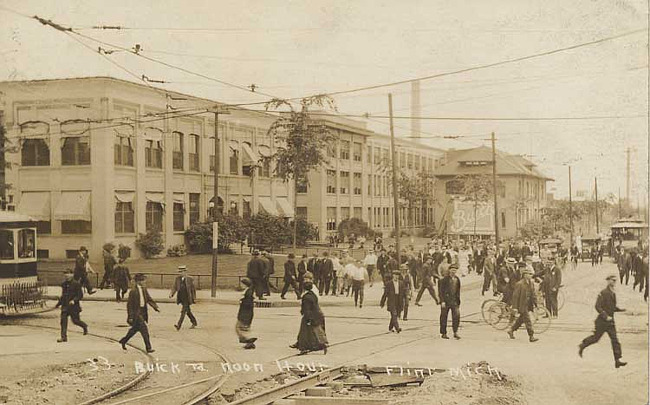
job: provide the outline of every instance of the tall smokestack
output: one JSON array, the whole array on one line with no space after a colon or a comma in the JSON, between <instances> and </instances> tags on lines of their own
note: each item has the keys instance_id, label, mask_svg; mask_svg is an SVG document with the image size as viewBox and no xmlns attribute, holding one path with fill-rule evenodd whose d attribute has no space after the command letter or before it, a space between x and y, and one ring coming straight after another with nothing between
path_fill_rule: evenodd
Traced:
<instances>
[{"instance_id":1,"label":"tall smokestack","mask_svg":"<svg viewBox=\"0 0 650 405\"><path fill-rule=\"evenodd\" d=\"M411 116L416 117L421 116L420 89L420 80L415 80L411 82ZM419 138L421 134L421 121L417 119L411 119L411 136Z\"/></svg>"}]
</instances>

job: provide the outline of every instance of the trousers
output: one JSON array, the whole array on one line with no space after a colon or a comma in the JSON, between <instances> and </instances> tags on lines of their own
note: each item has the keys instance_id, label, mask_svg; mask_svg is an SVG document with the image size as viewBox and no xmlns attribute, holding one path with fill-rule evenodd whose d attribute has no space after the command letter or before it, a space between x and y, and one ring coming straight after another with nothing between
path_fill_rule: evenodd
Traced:
<instances>
[{"instance_id":1,"label":"trousers","mask_svg":"<svg viewBox=\"0 0 650 405\"><path fill-rule=\"evenodd\" d=\"M526 329L529 336L532 337L534 334L531 318L530 320L530 312L525 311L518 314L519 315L512 325L511 330L513 332L519 329L522 324L525 324Z\"/></svg>"},{"instance_id":2,"label":"trousers","mask_svg":"<svg viewBox=\"0 0 650 405\"><path fill-rule=\"evenodd\" d=\"M583 349L599 341L603 334L607 333L610 339L612 347L614 358L616 361L622 357L622 349L618 339L614 321L606 321L599 317L595 322L595 329L593 334L584 339L580 345Z\"/></svg>"},{"instance_id":3,"label":"trousers","mask_svg":"<svg viewBox=\"0 0 650 405\"><path fill-rule=\"evenodd\" d=\"M458 305L450 305L452 306L446 305L448 306L441 307L440 322L440 334L445 335L447 334L447 330L448 314L451 309L452 315L452 329L454 333L458 332L460 320L460 311Z\"/></svg>"},{"instance_id":4,"label":"trousers","mask_svg":"<svg viewBox=\"0 0 650 405\"><path fill-rule=\"evenodd\" d=\"M72 320L73 324L77 325L85 330L87 328L87 324L80 320L80 314L79 310L65 307L62 307L61 310L60 324L61 328L61 336L62 340L67 340L68 316Z\"/></svg>"},{"instance_id":5,"label":"trousers","mask_svg":"<svg viewBox=\"0 0 650 405\"><path fill-rule=\"evenodd\" d=\"M420 288L416 297L416 305L420 301L425 290L429 290L428 291L431 296L436 302L437 303L439 303L439 299L437 290L434 287L431 280L429 279L424 278L422 281Z\"/></svg>"},{"instance_id":6,"label":"trousers","mask_svg":"<svg viewBox=\"0 0 650 405\"><path fill-rule=\"evenodd\" d=\"M352 292L355 304L356 307L357 303L362 306L363 305L364 293L364 281L362 280L352 280Z\"/></svg>"},{"instance_id":7,"label":"trousers","mask_svg":"<svg viewBox=\"0 0 650 405\"><path fill-rule=\"evenodd\" d=\"M147 324L141 316L133 321L133 323L127 333L119 342L126 344L138 331L141 335L145 344L146 350L149 351L152 349L150 339L148 328Z\"/></svg>"},{"instance_id":8,"label":"trousers","mask_svg":"<svg viewBox=\"0 0 650 405\"><path fill-rule=\"evenodd\" d=\"M400 329L398 320L400 313L395 309L390 311L390 316L391 316L389 324L389 331L396 330L396 331Z\"/></svg>"},{"instance_id":9,"label":"trousers","mask_svg":"<svg viewBox=\"0 0 650 405\"><path fill-rule=\"evenodd\" d=\"M288 291L290 285L291 286L292 286L295 292L297 297L300 298L300 289L298 283L293 279L285 279L284 281L284 285L281 292L281 297L284 297Z\"/></svg>"},{"instance_id":10,"label":"trousers","mask_svg":"<svg viewBox=\"0 0 650 405\"><path fill-rule=\"evenodd\" d=\"M179 328L181 327L183 322L186 315L188 316L192 324L192 325L196 326L197 325L197 321L191 310L191 305L189 304L182 304L182 306L179 320L177 324Z\"/></svg>"}]
</instances>

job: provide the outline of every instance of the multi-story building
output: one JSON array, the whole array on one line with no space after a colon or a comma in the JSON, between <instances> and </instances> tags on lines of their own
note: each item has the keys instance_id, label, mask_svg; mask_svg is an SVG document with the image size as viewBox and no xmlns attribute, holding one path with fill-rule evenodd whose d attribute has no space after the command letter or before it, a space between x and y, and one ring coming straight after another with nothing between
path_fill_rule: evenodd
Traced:
<instances>
[{"instance_id":1,"label":"multi-story building","mask_svg":"<svg viewBox=\"0 0 650 405\"><path fill-rule=\"evenodd\" d=\"M319 170L312 171L308 177L309 185L298 187L296 215L307 219L311 223L318 227L320 240L325 240L331 235L335 234L341 221L352 217L361 219L368 223L375 231L388 234L394 227L394 202L390 180L392 176L390 169L390 137L367 130L365 124L345 118L330 116L322 119L336 139L327 150L328 164ZM396 138L398 169L409 176L415 176L419 172L433 172L443 155L444 151L401 138ZM418 202L413 208L413 212L409 213L406 206L400 207L400 223L404 226L413 222L413 227L421 228L427 225L433 225L434 207Z\"/></svg>"},{"instance_id":2,"label":"multi-story building","mask_svg":"<svg viewBox=\"0 0 650 405\"><path fill-rule=\"evenodd\" d=\"M167 247L183 243L183 233L188 226L207 217L209 207L214 205L213 193L215 159L214 114L204 112L216 102L108 77L88 78L0 83L8 142L17 147L17 153L8 153L7 183L12 187L8 192L8 201L13 202L16 210L25 213L38 220L39 239L38 254L40 258L63 258L72 256L81 245L87 245L93 258L100 258L102 245L109 241L133 246L137 235L153 229L162 231ZM261 156L272 154L276 145L266 132L276 117L262 113L232 108L229 115L219 115L218 125L219 175L218 209L249 216L261 210L289 217L293 217L291 185L273 177L268 163L253 171Z\"/></svg>"},{"instance_id":3,"label":"multi-story building","mask_svg":"<svg viewBox=\"0 0 650 405\"><path fill-rule=\"evenodd\" d=\"M498 220L500 237L516 237L519 227L531 220L541 218L542 211L548 202L546 181L554 181L540 172L533 163L519 155L513 155L498 151L496 155ZM463 186L458 176L492 175L492 151L487 146L462 150L451 150L446 153L444 164L435 171L436 181L436 195L440 205L435 214L437 223L451 235L468 236L474 234L474 223L473 202L463 203ZM480 224L476 233L485 236L494 235L494 208L492 196L478 211L476 218Z\"/></svg>"}]
</instances>

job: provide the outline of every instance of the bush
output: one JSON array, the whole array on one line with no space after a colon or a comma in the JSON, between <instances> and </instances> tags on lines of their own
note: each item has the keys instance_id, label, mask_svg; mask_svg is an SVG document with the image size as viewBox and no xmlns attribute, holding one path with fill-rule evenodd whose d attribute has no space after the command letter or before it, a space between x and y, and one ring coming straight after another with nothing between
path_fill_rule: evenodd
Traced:
<instances>
[{"instance_id":1,"label":"bush","mask_svg":"<svg viewBox=\"0 0 650 405\"><path fill-rule=\"evenodd\" d=\"M185 256L186 254L186 248L184 244L178 244L180 245L175 245L168 249L167 252L167 256L170 257L178 257Z\"/></svg>"},{"instance_id":2,"label":"bush","mask_svg":"<svg viewBox=\"0 0 650 405\"><path fill-rule=\"evenodd\" d=\"M263 245L275 249L284 244L292 244L292 229L289 225L289 223L285 218L261 213L250 218L248 223L251 237L249 241L249 245Z\"/></svg>"},{"instance_id":3,"label":"bush","mask_svg":"<svg viewBox=\"0 0 650 405\"><path fill-rule=\"evenodd\" d=\"M352 234L356 236L363 236L367 238L371 238L374 237L375 233L369 226L366 222L361 219L357 218L349 218L342 221L341 222L338 227L338 231L339 235L345 238Z\"/></svg>"},{"instance_id":4,"label":"bush","mask_svg":"<svg viewBox=\"0 0 650 405\"><path fill-rule=\"evenodd\" d=\"M218 252L231 252L230 247L231 243L241 243L247 236L249 227L247 222L242 218L237 215L232 215L219 215L217 221L219 225L218 248ZM210 219L206 222L195 223L185 231L185 240L191 252L196 253L207 253L211 252L213 247L212 220Z\"/></svg>"},{"instance_id":5,"label":"bush","mask_svg":"<svg viewBox=\"0 0 650 405\"><path fill-rule=\"evenodd\" d=\"M141 251L145 258L151 258L161 253L164 249L164 243L162 235L159 231L149 231L145 234L139 234L137 240L136 238L135 244Z\"/></svg>"},{"instance_id":6,"label":"bush","mask_svg":"<svg viewBox=\"0 0 650 405\"><path fill-rule=\"evenodd\" d=\"M299 246L305 246L308 241L318 239L318 231L316 227L303 218L298 218L297 221L296 244ZM292 244L293 220L289 224L289 231L291 235L291 240L288 242Z\"/></svg>"}]
</instances>

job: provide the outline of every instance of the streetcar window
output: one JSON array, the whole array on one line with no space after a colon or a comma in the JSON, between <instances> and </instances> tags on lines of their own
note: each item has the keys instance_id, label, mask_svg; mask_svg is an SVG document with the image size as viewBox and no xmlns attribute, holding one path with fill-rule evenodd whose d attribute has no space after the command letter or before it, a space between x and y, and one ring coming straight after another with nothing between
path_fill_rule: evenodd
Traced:
<instances>
[{"instance_id":1,"label":"streetcar window","mask_svg":"<svg viewBox=\"0 0 650 405\"><path fill-rule=\"evenodd\" d=\"M35 257L35 231L31 229L23 229L18 231L18 258L31 258Z\"/></svg>"},{"instance_id":2,"label":"streetcar window","mask_svg":"<svg viewBox=\"0 0 650 405\"><path fill-rule=\"evenodd\" d=\"M10 260L14 259L14 242L13 231L9 230L0 230L0 259L6 260Z\"/></svg>"}]
</instances>

